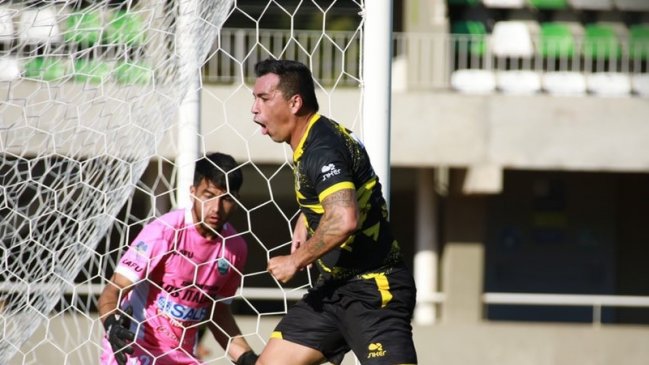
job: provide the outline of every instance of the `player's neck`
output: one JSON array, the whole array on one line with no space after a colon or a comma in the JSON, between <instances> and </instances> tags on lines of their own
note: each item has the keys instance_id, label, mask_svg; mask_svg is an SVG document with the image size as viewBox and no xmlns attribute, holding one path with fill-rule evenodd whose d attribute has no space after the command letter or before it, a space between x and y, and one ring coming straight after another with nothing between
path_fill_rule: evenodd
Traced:
<instances>
[{"instance_id":1,"label":"player's neck","mask_svg":"<svg viewBox=\"0 0 649 365\"><path fill-rule=\"evenodd\" d=\"M295 123L294 132L291 134L290 143L289 143L293 151L295 151L307 130L311 119L315 113L306 113L306 114L298 116Z\"/></svg>"}]
</instances>

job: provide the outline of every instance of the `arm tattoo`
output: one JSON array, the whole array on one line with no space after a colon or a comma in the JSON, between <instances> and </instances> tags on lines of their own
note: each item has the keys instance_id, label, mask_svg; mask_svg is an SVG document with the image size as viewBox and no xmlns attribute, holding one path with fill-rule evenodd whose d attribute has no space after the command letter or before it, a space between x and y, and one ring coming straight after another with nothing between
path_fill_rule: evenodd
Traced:
<instances>
[{"instance_id":1,"label":"arm tattoo","mask_svg":"<svg viewBox=\"0 0 649 365\"><path fill-rule=\"evenodd\" d=\"M327 238L331 238L343 241L348 237L342 237L343 234L341 226L343 224L342 219L344 219L344 211L357 205L353 189L345 189L340 191L333 193L324 199L322 203L325 212L318 225L311 240L311 244L308 246L311 253L318 257L322 255L327 248Z\"/></svg>"}]
</instances>

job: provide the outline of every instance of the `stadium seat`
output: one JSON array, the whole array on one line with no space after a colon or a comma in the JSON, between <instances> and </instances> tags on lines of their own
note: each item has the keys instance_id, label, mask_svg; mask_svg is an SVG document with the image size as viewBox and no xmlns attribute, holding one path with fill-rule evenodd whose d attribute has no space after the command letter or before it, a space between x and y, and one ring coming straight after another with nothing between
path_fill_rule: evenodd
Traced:
<instances>
[{"instance_id":1,"label":"stadium seat","mask_svg":"<svg viewBox=\"0 0 649 365\"><path fill-rule=\"evenodd\" d=\"M613 0L569 0L570 6L575 9L588 10L608 10L613 9Z\"/></svg>"},{"instance_id":2,"label":"stadium seat","mask_svg":"<svg viewBox=\"0 0 649 365\"><path fill-rule=\"evenodd\" d=\"M630 27L629 30L629 45L630 55L632 59L649 60L649 24L638 24Z\"/></svg>"},{"instance_id":3,"label":"stadium seat","mask_svg":"<svg viewBox=\"0 0 649 365\"><path fill-rule=\"evenodd\" d=\"M576 43L575 38L580 36L583 31L578 23L552 22L547 22L540 25L540 36L539 53L544 58L559 58L564 59L574 57L576 52Z\"/></svg>"},{"instance_id":4,"label":"stadium seat","mask_svg":"<svg viewBox=\"0 0 649 365\"><path fill-rule=\"evenodd\" d=\"M103 82L108 76L110 72L110 68L108 64L99 60L95 60L79 59L74 62L74 79L77 81L83 82L87 81L95 84Z\"/></svg>"},{"instance_id":5,"label":"stadium seat","mask_svg":"<svg viewBox=\"0 0 649 365\"><path fill-rule=\"evenodd\" d=\"M452 88L460 92L470 94L487 94L495 91L496 85L495 74L489 70L473 69L455 70L451 75L451 84Z\"/></svg>"},{"instance_id":6,"label":"stadium seat","mask_svg":"<svg viewBox=\"0 0 649 365\"><path fill-rule=\"evenodd\" d=\"M595 95L602 96L628 96L631 91L631 80L629 75L625 73L611 72L597 72L586 75L586 82L587 90Z\"/></svg>"},{"instance_id":7,"label":"stadium seat","mask_svg":"<svg viewBox=\"0 0 649 365\"><path fill-rule=\"evenodd\" d=\"M66 42L76 43L82 45L91 46L97 43L100 39L102 30L101 17L100 11L94 11L76 12L69 15L66 20L66 30L64 34L64 38Z\"/></svg>"},{"instance_id":8,"label":"stadium seat","mask_svg":"<svg viewBox=\"0 0 649 365\"><path fill-rule=\"evenodd\" d=\"M451 5L467 5L472 6L476 5L480 3L480 0L448 0L448 4Z\"/></svg>"},{"instance_id":9,"label":"stadium seat","mask_svg":"<svg viewBox=\"0 0 649 365\"><path fill-rule=\"evenodd\" d=\"M14 34L13 17L12 11L4 8L0 8L0 43L10 43L15 36Z\"/></svg>"},{"instance_id":10,"label":"stadium seat","mask_svg":"<svg viewBox=\"0 0 649 365\"><path fill-rule=\"evenodd\" d=\"M645 0L615 0L615 5L619 10L628 11L649 11L649 1Z\"/></svg>"},{"instance_id":11,"label":"stadium seat","mask_svg":"<svg viewBox=\"0 0 649 365\"><path fill-rule=\"evenodd\" d=\"M632 75L631 80L631 87L633 92L641 96L645 97L649 97L649 74L646 73L642 74L636 74Z\"/></svg>"},{"instance_id":12,"label":"stadium seat","mask_svg":"<svg viewBox=\"0 0 649 365\"><path fill-rule=\"evenodd\" d=\"M141 46L146 40L146 30L143 22L138 13L122 10L118 10L110 16L105 29L105 43L113 45L124 44L133 47Z\"/></svg>"},{"instance_id":13,"label":"stadium seat","mask_svg":"<svg viewBox=\"0 0 649 365\"><path fill-rule=\"evenodd\" d=\"M497 57L510 57L531 58L534 54L534 46L533 39L537 38L538 30L538 23L525 21L500 21L495 23L491 39L491 43L493 54Z\"/></svg>"},{"instance_id":14,"label":"stadium seat","mask_svg":"<svg viewBox=\"0 0 649 365\"><path fill-rule=\"evenodd\" d=\"M35 57L27 62L24 67L24 73L25 77L35 79L49 81L60 80L66 75L65 65L62 59L51 57Z\"/></svg>"},{"instance_id":15,"label":"stadium seat","mask_svg":"<svg viewBox=\"0 0 649 365\"><path fill-rule=\"evenodd\" d=\"M561 96L571 96L584 95L586 92L586 83L584 74L580 72L570 71L561 71L557 72L547 72L542 75L542 89L549 93L549 94Z\"/></svg>"},{"instance_id":16,"label":"stadium seat","mask_svg":"<svg viewBox=\"0 0 649 365\"><path fill-rule=\"evenodd\" d=\"M568 8L568 0L528 0L530 6L538 9L547 10L557 10L564 9Z\"/></svg>"},{"instance_id":17,"label":"stadium seat","mask_svg":"<svg viewBox=\"0 0 649 365\"><path fill-rule=\"evenodd\" d=\"M17 79L20 77L21 71L19 65L17 61L14 57L8 57L0 57L0 81L12 81Z\"/></svg>"},{"instance_id":18,"label":"stadium seat","mask_svg":"<svg viewBox=\"0 0 649 365\"><path fill-rule=\"evenodd\" d=\"M620 59L622 51L620 39L625 37L626 30L624 24L612 23L592 23L585 26L583 50L584 55L587 59L598 60L604 59L608 60L613 59Z\"/></svg>"},{"instance_id":19,"label":"stadium seat","mask_svg":"<svg viewBox=\"0 0 649 365\"><path fill-rule=\"evenodd\" d=\"M141 64L129 63L121 63L115 66L115 77L118 82L123 84L132 85L145 85L150 84L153 80L153 72L150 68L145 65Z\"/></svg>"},{"instance_id":20,"label":"stadium seat","mask_svg":"<svg viewBox=\"0 0 649 365\"><path fill-rule=\"evenodd\" d=\"M59 43L63 40L57 21L54 7L42 7L38 8L31 8L21 11L21 16L19 22L19 36L24 43L29 45Z\"/></svg>"},{"instance_id":21,"label":"stadium seat","mask_svg":"<svg viewBox=\"0 0 649 365\"><path fill-rule=\"evenodd\" d=\"M496 79L496 84L498 89L507 94L534 94L541 90L541 78L538 72L526 70L514 70L512 71L498 71Z\"/></svg>"},{"instance_id":22,"label":"stadium seat","mask_svg":"<svg viewBox=\"0 0 649 365\"><path fill-rule=\"evenodd\" d=\"M473 57L481 57L485 54L487 47L485 40L487 33L487 29L484 23L478 21L468 20L466 21L461 21L455 22L451 28L451 32L456 35L455 40L456 40L455 45L456 51L463 53L468 53Z\"/></svg>"},{"instance_id":23,"label":"stadium seat","mask_svg":"<svg viewBox=\"0 0 649 365\"><path fill-rule=\"evenodd\" d=\"M520 8L524 8L527 4L526 0L482 0L482 2L485 7L496 8L503 8L507 9Z\"/></svg>"}]
</instances>

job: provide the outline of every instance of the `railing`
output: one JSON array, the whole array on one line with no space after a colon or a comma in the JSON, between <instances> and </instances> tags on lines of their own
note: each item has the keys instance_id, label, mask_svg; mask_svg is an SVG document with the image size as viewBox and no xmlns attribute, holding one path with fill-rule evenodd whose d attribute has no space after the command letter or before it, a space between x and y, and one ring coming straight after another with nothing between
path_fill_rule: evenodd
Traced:
<instances>
[{"instance_id":1,"label":"railing","mask_svg":"<svg viewBox=\"0 0 649 365\"><path fill-rule=\"evenodd\" d=\"M645 296L602 295L585 295L563 294L543 294L521 293L499 293L493 292L483 294L483 302L488 305L526 305L549 306L569 306L592 307L593 311L593 324L597 325L601 325L601 315L603 307L636 307L649 308L649 297Z\"/></svg>"},{"instance_id":2,"label":"railing","mask_svg":"<svg viewBox=\"0 0 649 365\"><path fill-rule=\"evenodd\" d=\"M405 83L408 89L418 89L429 90L450 88L450 77L453 71L461 69L481 69L493 71L516 70L530 70L540 72L569 71L582 73L601 72L615 72L631 74L647 73L647 60L637 55L649 53L649 45L642 45L643 49L631 48L628 42L621 40L619 46L619 55L612 56L609 50L618 45L591 43L585 48L582 39L576 39L569 57L556 56L567 53L561 39L532 39L534 52L530 57L497 57L493 52L490 35L479 37L467 35L420 33L393 33L393 83ZM254 63L271 55L281 58L295 59L311 65L315 78L323 87L340 86L358 87L360 78L359 55L361 51L360 36L358 32L328 32L324 34L318 31L294 31L242 29L223 29L214 46L214 53L203 68L204 80L211 83L234 83L251 82L254 78Z\"/></svg>"}]
</instances>

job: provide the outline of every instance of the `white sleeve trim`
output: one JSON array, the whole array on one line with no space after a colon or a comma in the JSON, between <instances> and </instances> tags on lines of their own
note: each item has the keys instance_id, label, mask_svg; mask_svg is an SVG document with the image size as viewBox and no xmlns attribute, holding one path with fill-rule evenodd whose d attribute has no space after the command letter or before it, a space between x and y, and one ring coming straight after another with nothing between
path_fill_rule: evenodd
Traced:
<instances>
[{"instance_id":1,"label":"white sleeve trim","mask_svg":"<svg viewBox=\"0 0 649 365\"><path fill-rule=\"evenodd\" d=\"M130 269L124 266L118 265L115 270L114 272L122 275L127 278L127 279L133 283L137 283L140 279L139 275L137 273Z\"/></svg>"}]
</instances>

